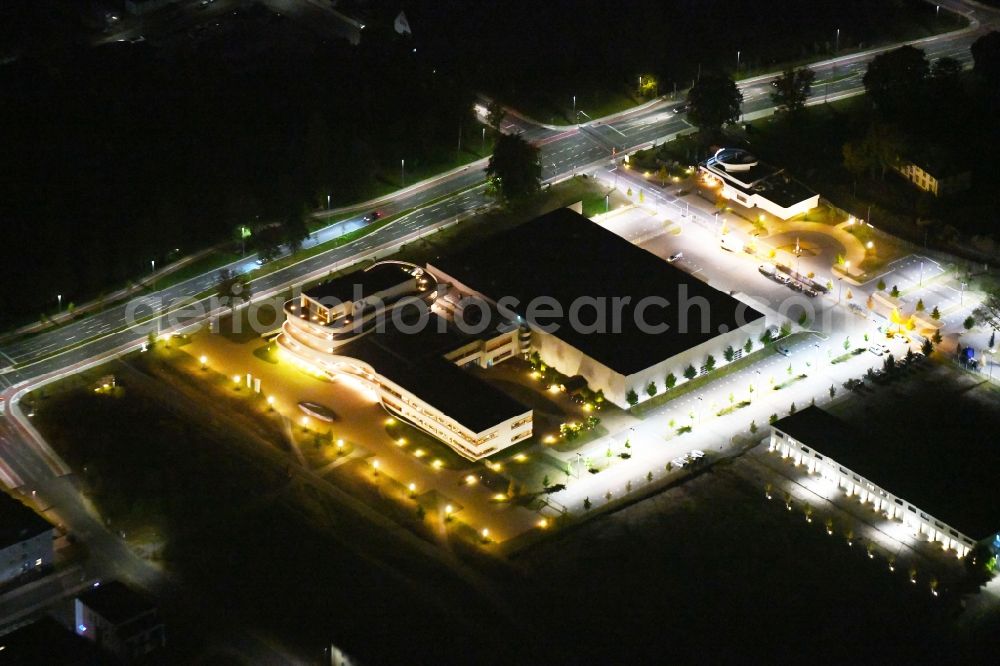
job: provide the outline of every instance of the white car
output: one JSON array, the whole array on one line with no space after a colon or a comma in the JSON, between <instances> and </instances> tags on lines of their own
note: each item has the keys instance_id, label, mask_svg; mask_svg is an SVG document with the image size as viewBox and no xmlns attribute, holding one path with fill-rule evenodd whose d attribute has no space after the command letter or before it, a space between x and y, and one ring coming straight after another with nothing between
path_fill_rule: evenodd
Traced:
<instances>
[{"instance_id":1,"label":"white car","mask_svg":"<svg viewBox=\"0 0 1000 666\"><path fill-rule=\"evenodd\" d=\"M868 349L868 351L877 356L882 356L888 351L883 345L879 344L872 344Z\"/></svg>"},{"instance_id":2,"label":"white car","mask_svg":"<svg viewBox=\"0 0 1000 666\"><path fill-rule=\"evenodd\" d=\"M699 459L705 456L705 452L701 450L692 450L688 455L694 459Z\"/></svg>"},{"instance_id":3,"label":"white car","mask_svg":"<svg viewBox=\"0 0 1000 666\"><path fill-rule=\"evenodd\" d=\"M668 263L672 263L684 257L683 252L676 252L668 257L667 260Z\"/></svg>"}]
</instances>

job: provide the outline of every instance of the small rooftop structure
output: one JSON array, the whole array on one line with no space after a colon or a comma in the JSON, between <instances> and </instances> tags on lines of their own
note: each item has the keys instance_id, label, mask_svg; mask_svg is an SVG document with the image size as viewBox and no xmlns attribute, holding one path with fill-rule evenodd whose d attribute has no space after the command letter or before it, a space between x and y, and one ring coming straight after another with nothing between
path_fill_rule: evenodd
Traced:
<instances>
[{"instance_id":1,"label":"small rooftop structure","mask_svg":"<svg viewBox=\"0 0 1000 666\"><path fill-rule=\"evenodd\" d=\"M758 207L782 219L788 219L818 206L818 194L776 167L760 162L751 152L738 148L721 148L714 155L703 162L698 168L711 180L716 180L722 183L722 196L750 208Z\"/></svg>"}]
</instances>

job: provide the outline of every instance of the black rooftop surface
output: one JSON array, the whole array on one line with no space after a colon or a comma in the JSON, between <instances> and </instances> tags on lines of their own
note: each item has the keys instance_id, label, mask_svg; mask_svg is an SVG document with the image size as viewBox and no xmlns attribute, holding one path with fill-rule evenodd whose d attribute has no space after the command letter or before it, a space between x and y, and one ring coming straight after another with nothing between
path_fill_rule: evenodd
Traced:
<instances>
[{"instance_id":1,"label":"black rooftop surface","mask_svg":"<svg viewBox=\"0 0 1000 666\"><path fill-rule=\"evenodd\" d=\"M356 301L355 285L360 285L360 291L361 297L369 296L407 281L415 279L409 274L412 269L398 264L378 264L367 271L357 271L319 284L303 292L313 299L332 298L342 302L352 302Z\"/></svg>"},{"instance_id":2,"label":"black rooftop surface","mask_svg":"<svg viewBox=\"0 0 1000 666\"><path fill-rule=\"evenodd\" d=\"M989 437L982 441L940 442L940 446L920 446L905 437L884 437L876 440L820 408L811 406L775 422L775 427L823 455L827 456L895 495L906 500L922 511L976 540L980 540L1000 530L1000 509L989 499L1000 475L1000 449Z\"/></svg>"},{"instance_id":3,"label":"black rooftop surface","mask_svg":"<svg viewBox=\"0 0 1000 666\"><path fill-rule=\"evenodd\" d=\"M36 536L52 529L52 525L18 500L11 497L0 491L0 548L5 548Z\"/></svg>"},{"instance_id":4,"label":"black rooftop surface","mask_svg":"<svg viewBox=\"0 0 1000 666\"><path fill-rule=\"evenodd\" d=\"M110 581L80 594L78 598L83 604L97 613L110 623L117 625L122 624L134 619L140 615L157 609L153 600L145 594L134 590L119 581Z\"/></svg>"},{"instance_id":5,"label":"black rooftop surface","mask_svg":"<svg viewBox=\"0 0 1000 666\"><path fill-rule=\"evenodd\" d=\"M15 664L19 666L87 666L108 663L95 644L77 635L50 617L45 616L32 623L0 637L0 664Z\"/></svg>"},{"instance_id":6,"label":"black rooftop surface","mask_svg":"<svg viewBox=\"0 0 1000 666\"><path fill-rule=\"evenodd\" d=\"M528 408L497 389L437 355L424 355L412 356L393 344L400 338L408 336L398 333L370 333L340 348L339 352L368 363L379 373L454 419L474 432L480 432L502 421L529 412ZM425 332L412 338L436 335L436 333Z\"/></svg>"},{"instance_id":7,"label":"black rooftop surface","mask_svg":"<svg viewBox=\"0 0 1000 666\"><path fill-rule=\"evenodd\" d=\"M728 330L764 317L760 313L569 209L560 209L497 235L465 251L434 260L433 266L492 299L511 295L519 300L515 312L527 318L526 306L537 296L554 297L563 307L564 314L554 335L592 358L622 374L631 375L719 335L721 326ZM568 325L569 306L578 297L607 297L609 314L611 297L631 297L622 310L620 333L577 331ZM666 323L669 328L661 333L643 332L635 322L635 304L648 295L666 298L670 303L665 309L655 305L647 308L644 317L649 324ZM702 296L709 305L709 326L702 332L700 307L691 306L687 331L681 333L679 299L683 286L688 301ZM580 311L581 322L593 321L593 308L587 306Z\"/></svg>"}]
</instances>

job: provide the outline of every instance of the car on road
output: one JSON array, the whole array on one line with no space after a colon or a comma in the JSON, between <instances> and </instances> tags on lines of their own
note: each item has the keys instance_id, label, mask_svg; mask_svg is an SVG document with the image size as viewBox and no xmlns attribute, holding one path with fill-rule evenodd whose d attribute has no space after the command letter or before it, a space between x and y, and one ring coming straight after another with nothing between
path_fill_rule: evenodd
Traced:
<instances>
[{"instance_id":1,"label":"car on road","mask_svg":"<svg viewBox=\"0 0 1000 666\"><path fill-rule=\"evenodd\" d=\"M787 357L791 357L791 351L788 347L780 345L776 345L775 350L780 354Z\"/></svg>"},{"instance_id":2,"label":"car on road","mask_svg":"<svg viewBox=\"0 0 1000 666\"><path fill-rule=\"evenodd\" d=\"M696 450L691 451L688 455L694 459L699 459L705 457L705 452L701 450Z\"/></svg>"},{"instance_id":3,"label":"car on road","mask_svg":"<svg viewBox=\"0 0 1000 666\"><path fill-rule=\"evenodd\" d=\"M877 356L882 356L889 351L884 345L878 344L872 344L868 349L868 351Z\"/></svg>"},{"instance_id":4,"label":"car on road","mask_svg":"<svg viewBox=\"0 0 1000 666\"><path fill-rule=\"evenodd\" d=\"M364 223L370 223L375 221L379 219L383 216L381 212L377 210L374 210L367 214L363 218Z\"/></svg>"},{"instance_id":5,"label":"car on road","mask_svg":"<svg viewBox=\"0 0 1000 666\"><path fill-rule=\"evenodd\" d=\"M667 258L667 263L672 263L684 257L683 252L677 252L672 254Z\"/></svg>"},{"instance_id":6,"label":"car on road","mask_svg":"<svg viewBox=\"0 0 1000 666\"><path fill-rule=\"evenodd\" d=\"M678 105L673 108L673 114L679 114L687 112L689 109L689 104L683 103Z\"/></svg>"}]
</instances>

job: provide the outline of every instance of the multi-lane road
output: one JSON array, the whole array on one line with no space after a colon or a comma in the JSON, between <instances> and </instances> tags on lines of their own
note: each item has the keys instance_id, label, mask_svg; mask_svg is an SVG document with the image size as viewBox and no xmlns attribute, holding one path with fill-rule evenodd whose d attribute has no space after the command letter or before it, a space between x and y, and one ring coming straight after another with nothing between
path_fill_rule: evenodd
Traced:
<instances>
[{"instance_id":1,"label":"multi-lane road","mask_svg":"<svg viewBox=\"0 0 1000 666\"><path fill-rule=\"evenodd\" d=\"M185 300L198 306L174 318L177 329L200 323L212 315L208 298L195 301L196 296L211 290L218 278L215 270L43 333L5 344L0 352L0 473L33 491L41 505L51 508L56 519L94 546L94 553L121 576L149 584L156 576L103 527L72 485L56 474L33 438L8 418L21 394L33 387L141 345L150 327L169 327L164 314ZM330 214L355 213L350 217L317 231L306 246L326 242L362 225L361 216L373 208L399 218L354 242L330 249L254 279L254 297L265 297L377 253L383 256L411 239L459 217L468 216L490 204L484 187L481 161L376 200ZM632 110L576 126L560 127L542 126L513 113L505 120L504 131L519 131L540 147L544 179L551 182L578 173L590 173L611 163L612 148L624 153L691 130L683 115L673 112L678 101L664 98ZM941 5L968 15L973 21L968 29L922 40L919 45L933 59L948 55L968 63L970 43L982 33L1000 24L1000 12L954 0L942 0ZM818 73L811 101L816 102L861 93L863 72L875 51L845 56L811 66ZM744 116L771 113L771 75L741 81ZM257 267L250 255L229 267L242 272ZM146 320L138 324L129 324L129 316Z\"/></svg>"}]
</instances>

